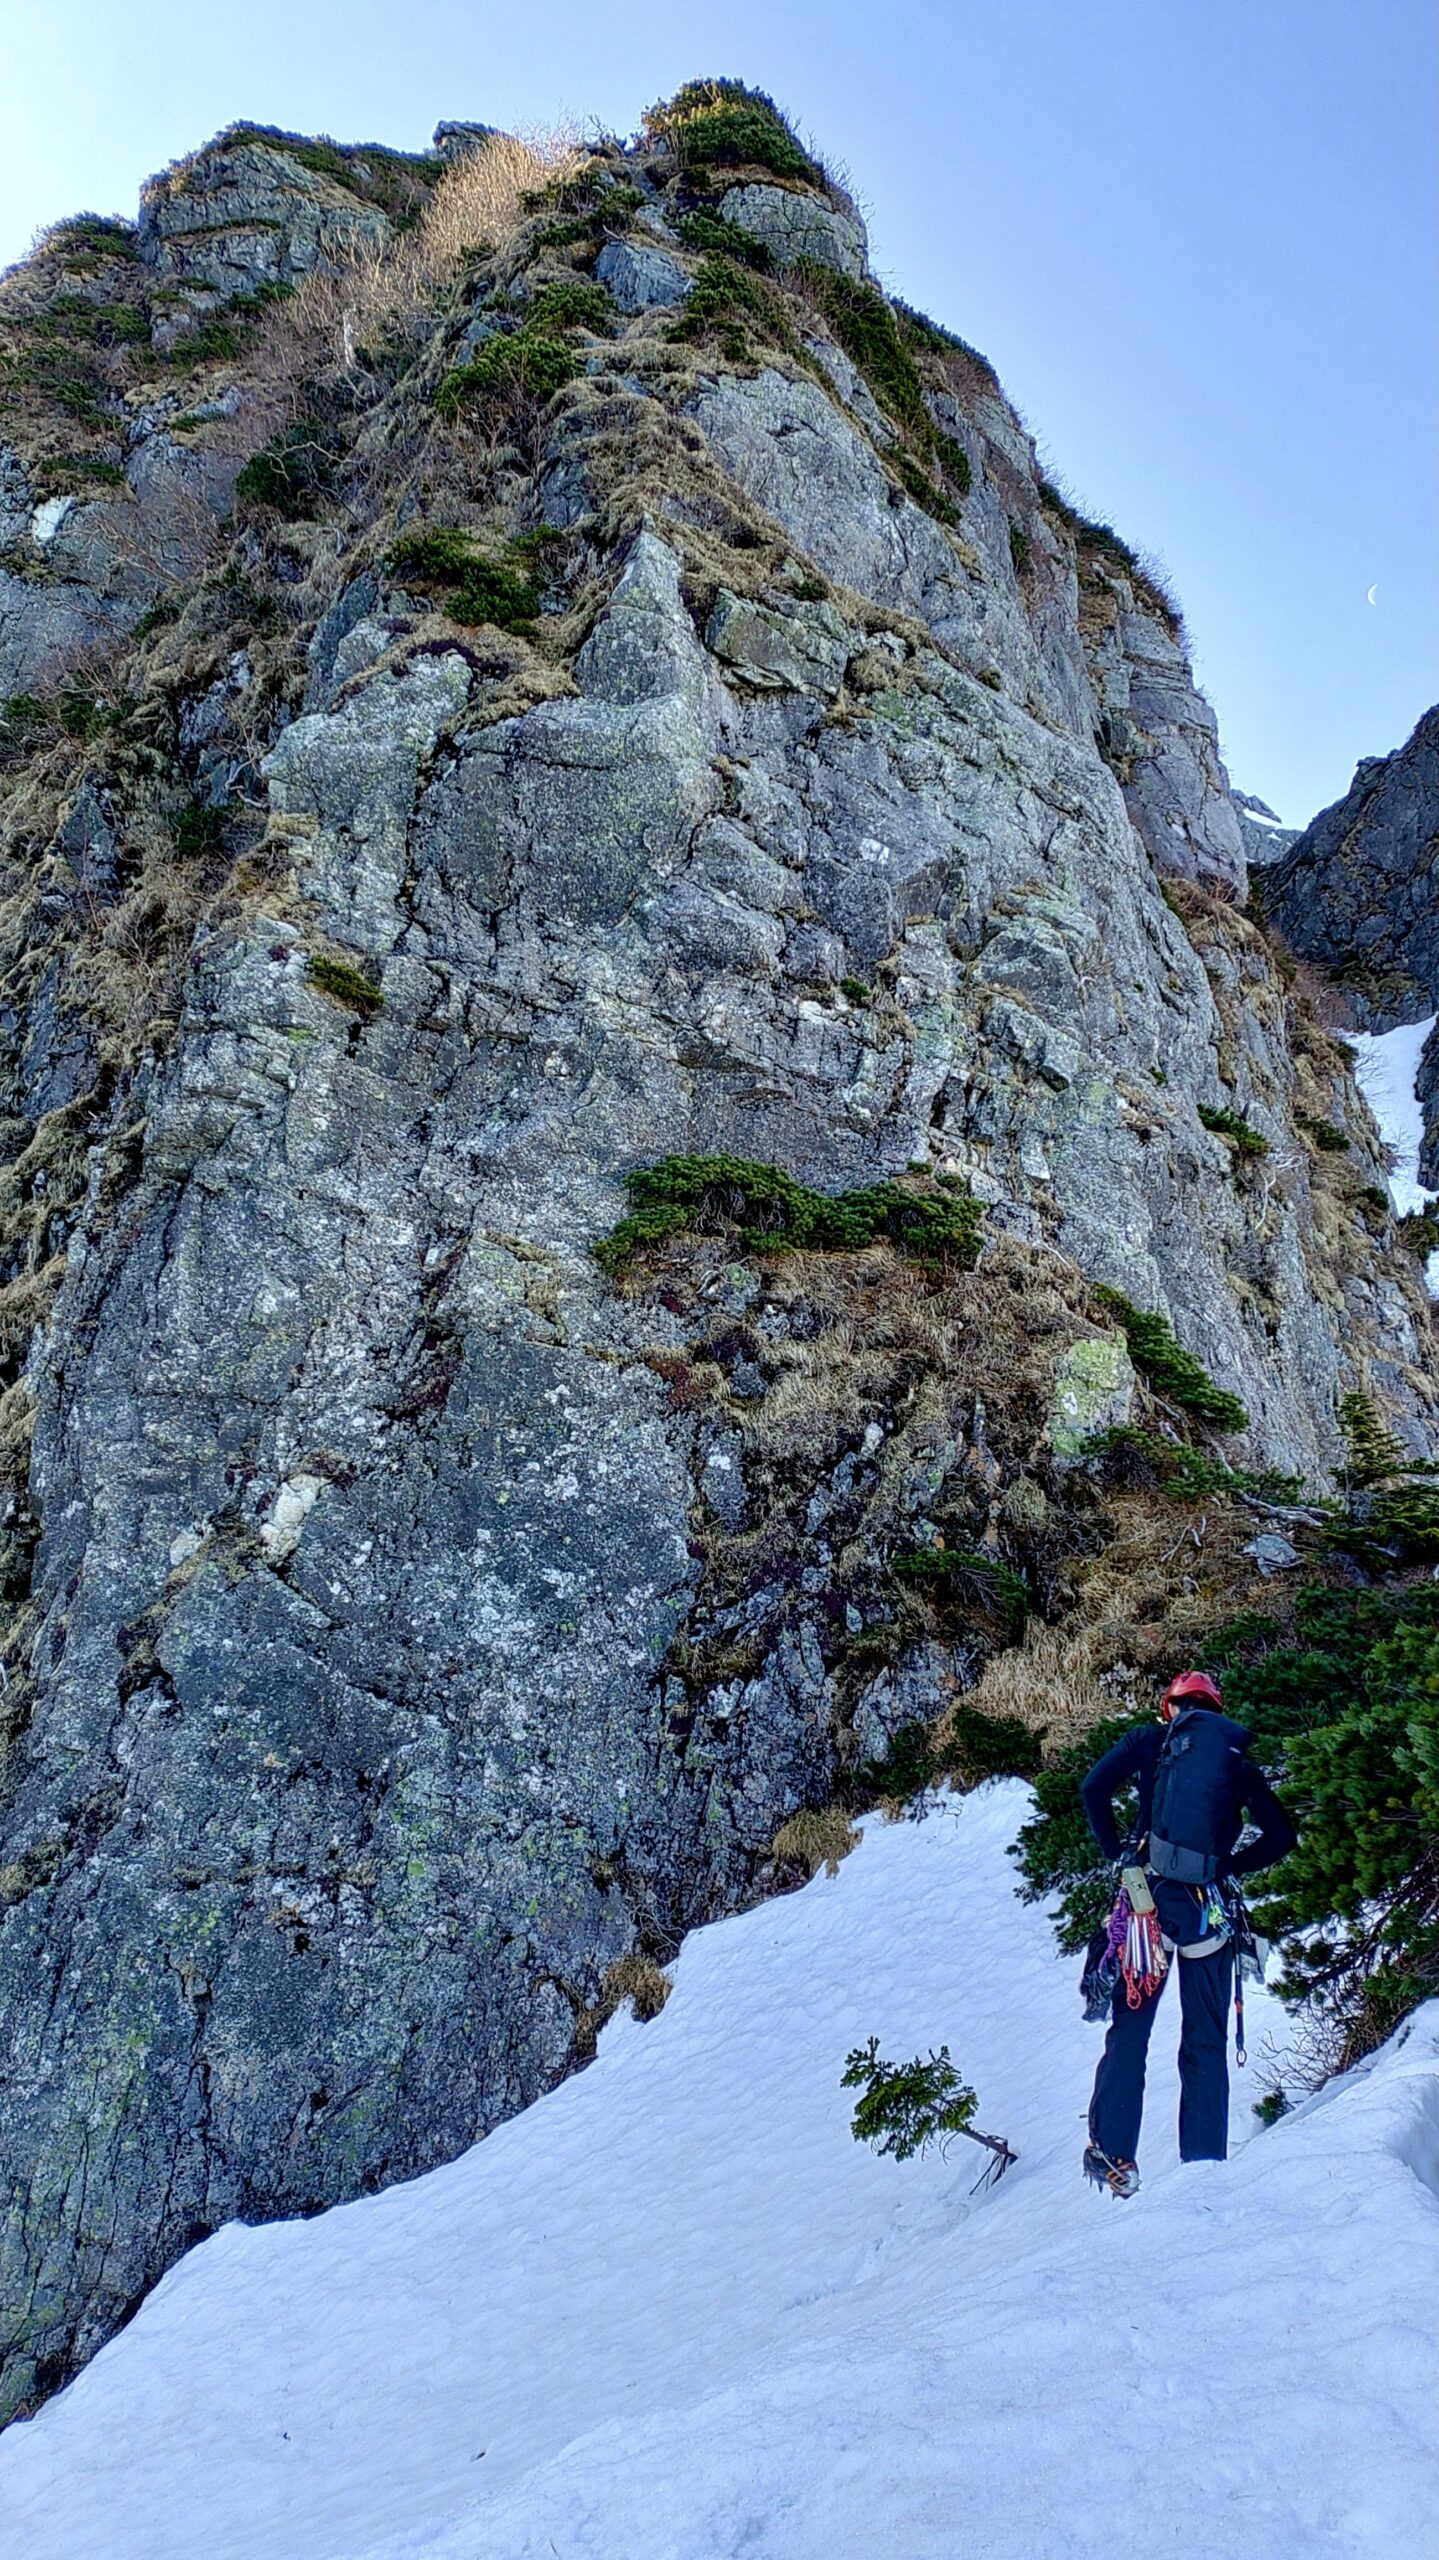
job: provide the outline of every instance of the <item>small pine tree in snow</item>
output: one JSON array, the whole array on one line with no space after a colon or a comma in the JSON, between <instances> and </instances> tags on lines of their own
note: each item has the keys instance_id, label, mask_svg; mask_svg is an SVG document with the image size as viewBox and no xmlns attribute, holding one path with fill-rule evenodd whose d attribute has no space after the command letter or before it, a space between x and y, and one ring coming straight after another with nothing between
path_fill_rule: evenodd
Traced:
<instances>
[{"instance_id":1,"label":"small pine tree in snow","mask_svg":"<svg viewBox=\"0 0 1439 2560\"><path fill-rule=\"evenodd\" d=\"M840 2086L863 2090L852 2117L853 2138L870 2143L879 2153L904 2161L937 2142L943 2151L960 2134L987 2147L996 2156L986 2176L999 2177L1016 2156L1004 2140L974 2129L971 2121L978 2098L960 2078L947 2045L902 2065L880 2059L877 2038L872 2036L866 2046L850 2051Z\"/></svg>"}]
</instances>

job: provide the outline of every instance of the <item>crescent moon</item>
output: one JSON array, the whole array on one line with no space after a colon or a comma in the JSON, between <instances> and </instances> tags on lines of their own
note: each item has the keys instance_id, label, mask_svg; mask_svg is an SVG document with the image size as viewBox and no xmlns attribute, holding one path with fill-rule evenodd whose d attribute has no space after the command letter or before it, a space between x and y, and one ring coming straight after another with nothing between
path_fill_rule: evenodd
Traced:
<instances>
[{"instance_id":1,"label":"crescent moon","mask_svg":"<svg viewBox=\"0 0 1439 2560\"><path fill-rule=\"evenodd\" d=\"M1378 590L1377 582L1370 586L1367 592L1367 601L1371 606L1375 606Z\"/></svg>"}]
</instances>

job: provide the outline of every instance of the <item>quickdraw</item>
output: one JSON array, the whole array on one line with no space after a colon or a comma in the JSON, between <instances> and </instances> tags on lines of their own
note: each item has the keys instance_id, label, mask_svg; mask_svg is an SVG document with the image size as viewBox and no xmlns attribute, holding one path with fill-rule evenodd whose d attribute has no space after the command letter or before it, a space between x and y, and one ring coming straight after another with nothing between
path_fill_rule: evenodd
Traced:
<instances>
[{"instance_id":1,"label":"quickdraw","mask_svg":"<svg viewBox=\"0 0 1439 2560\"><path fill-rule=\"evenodd\" d=\"M1169 1960L1155 1910L1136 1912L1126 1890L1122 1890L1111 1921L1111 1930L1122 1913L1123 1941L1121 1968L1129 2008L1137 2009L1156 1994L1168 1969Z\"/></svg>"}]
</instances>

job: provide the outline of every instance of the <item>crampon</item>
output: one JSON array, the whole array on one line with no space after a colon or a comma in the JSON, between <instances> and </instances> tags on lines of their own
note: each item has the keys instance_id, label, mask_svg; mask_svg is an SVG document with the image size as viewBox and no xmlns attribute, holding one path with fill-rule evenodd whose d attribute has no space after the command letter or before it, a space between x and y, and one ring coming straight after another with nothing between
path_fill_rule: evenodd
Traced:
<instances>
[{"instance_id":1,"label":"crampon","mask_svg":"<svg viewBox=\"0 0 1439 2560\"><path fill-rule=\"evenodd\" d=\"M1086 2177L1099 2187L1119 2197L1131 2197L1139 2190L1140 2181L1136 2163L1112 2159L1091 2141L1084 2151L1082 2165Z\"/></svg>"}]
</instances>

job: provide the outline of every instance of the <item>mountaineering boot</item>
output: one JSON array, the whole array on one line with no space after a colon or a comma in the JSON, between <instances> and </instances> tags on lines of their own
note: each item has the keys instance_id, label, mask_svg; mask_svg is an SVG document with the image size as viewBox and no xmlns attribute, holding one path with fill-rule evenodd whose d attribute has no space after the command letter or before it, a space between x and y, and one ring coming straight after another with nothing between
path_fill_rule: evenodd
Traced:
<instances>
[{"instance_id":1,"label":"mountaineering boot","mask_svg":"<svg viewBox=\"0 0 1439 2560\"><path fill-rule=\"evenodd\" d=\"M1085 2176L1098 2186L1121 2198L1131 2197L1139 2190L1140 2182L1136 2164L1130 2161L1112 2159L1091 2141L1084 2151L1082 2163Z\"/></svg>"}]
</instances>

